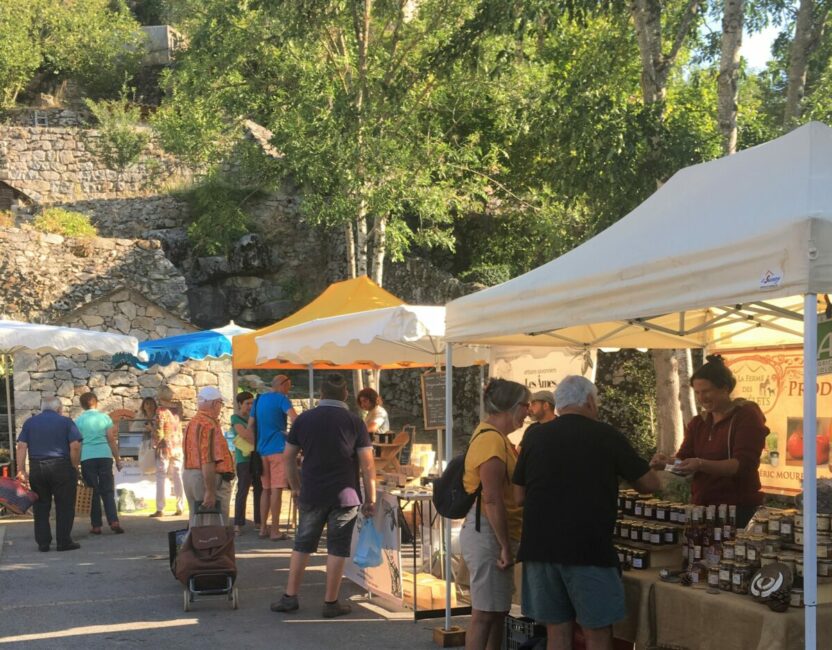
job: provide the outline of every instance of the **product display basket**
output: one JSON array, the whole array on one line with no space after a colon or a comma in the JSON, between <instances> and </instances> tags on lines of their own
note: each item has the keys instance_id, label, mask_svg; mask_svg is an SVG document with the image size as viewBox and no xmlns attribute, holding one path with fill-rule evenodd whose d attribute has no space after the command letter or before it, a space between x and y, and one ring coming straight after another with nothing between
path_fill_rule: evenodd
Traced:
<instances>
[{"instance_id":1,"label":"product display basket","mask_svg":"<svg viewBox=\"0 0 832 650\"><path fill-rule=\"evenodd\" d=\"M546 639L546 629L544 625L538 624L534 621L526 617L520 616L514 616L510 614L505 617L505 642L504 647L508 650L518 650L521 646L532 638Z\"/></svg>"},{"instance_id":2,"label":"product display basket","mask_svg":"<svg viewBox=\"0 0 832 650\"><path fill-rule=\"evenodd\" d=\"M75 508L75 515L89 515L91 511L93 495L93 488L86 485L83 481L79 481L77 486Z\"/></svg>"}]
</instances>

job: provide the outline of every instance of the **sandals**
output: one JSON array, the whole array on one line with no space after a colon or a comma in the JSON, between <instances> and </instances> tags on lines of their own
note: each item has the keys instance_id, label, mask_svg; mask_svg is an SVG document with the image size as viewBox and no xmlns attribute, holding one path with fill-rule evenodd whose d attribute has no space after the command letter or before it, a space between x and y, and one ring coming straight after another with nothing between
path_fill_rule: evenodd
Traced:
<instances>
[{"instance_id":1,"label":"sandals","mask_svg":"<svg viewBox=\"0 0 832 650\"><path fill-rule=\"evenodd\" d=\"M283 532L281 532L276 536L272 536L270 537L270 541L278 542L279 541L285 541L290 539L287 533Z\"/></svg>"}]
</instances>

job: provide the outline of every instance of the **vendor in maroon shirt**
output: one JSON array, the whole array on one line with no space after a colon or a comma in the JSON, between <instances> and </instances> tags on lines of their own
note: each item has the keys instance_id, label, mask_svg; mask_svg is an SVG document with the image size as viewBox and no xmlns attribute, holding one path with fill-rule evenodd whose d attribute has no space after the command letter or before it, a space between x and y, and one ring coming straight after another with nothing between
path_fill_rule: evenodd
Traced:
<instances>
[{"instance_id":1,"label":"vendor in maroon shirt","mask_svg":"<svg viewBox=\"0 0 832 650\"><path fill-rule=\"evenodd\" d=\"M756 403L741 399L732 400L731 394L736 384L736 380L719 355L709 355L706 363L692 375L691 381L697 401L703 411L688 423L683 442L676 455L677 461L674 471L683 475L692 475L692 501L698 505L711 505L728 504L737 506L737 526L744 528L763 499L758 471L760 458L769 429L765 426L765 417ZM656 469L674 461L663 454L656 454L650 464Z\"/></svg>"}]
</instances>

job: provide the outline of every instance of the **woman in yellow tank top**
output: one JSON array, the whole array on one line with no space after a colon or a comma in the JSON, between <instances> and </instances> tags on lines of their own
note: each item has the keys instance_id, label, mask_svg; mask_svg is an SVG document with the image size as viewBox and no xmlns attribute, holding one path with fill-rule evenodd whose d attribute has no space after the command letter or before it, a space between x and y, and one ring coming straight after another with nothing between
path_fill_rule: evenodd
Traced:
<instances>
[{"instance_id":1,"label":"woman in yellow tank top","mask_svg":"<svg viewBox=\"0 0 832 650\"><path fill-rule=\"evenodd\" d=\"M460 536L463 555L470 574L470 589L472 604L472 617L466 636L466 650L499 650L502 644L504 619L510 609L514 586L512 566L520 538L522 523L522 508L514 503L511 479L517 460L517 452L507 436L521 426L527 416L531 394L527 387L516 382L492 378L484 392L485 419L474 431L466 456L463 483L467 492L473 493L482 485L480 514L478 518L476 502L466 517Z\"/></svg>"}]
</instances>

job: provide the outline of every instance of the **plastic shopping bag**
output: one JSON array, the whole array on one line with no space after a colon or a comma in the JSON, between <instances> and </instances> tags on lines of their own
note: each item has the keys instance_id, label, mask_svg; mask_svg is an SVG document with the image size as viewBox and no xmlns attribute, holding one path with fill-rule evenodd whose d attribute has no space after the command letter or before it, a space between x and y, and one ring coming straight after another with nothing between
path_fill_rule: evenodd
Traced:
<instances>
[{"instance_id":1,"label":"plastic shopping bag","mask_svg":"<svg viewBox=\"0 0 832 650\"><path fill-rule=\"evenodd\" d=\"M138 463L141 473L146 474L152 473L156 471L156 463L155 452L149 439L146 439L142 441L139 451L138 458Z\"/></svg>"},{"instance_id":2,"label":"plastic shopping bag","mask_svg":"<svg viewBox=\"0 0 832 650\"><path fill-rule=\"evenodd\" d=\"M368 518L364 522L360 530L353 560L356 565L362 568L369 568L379 566L382 562L382 556L381 552L382 540L380 533L376 529L373 520Z\"/></svg>"}]
</instances>

